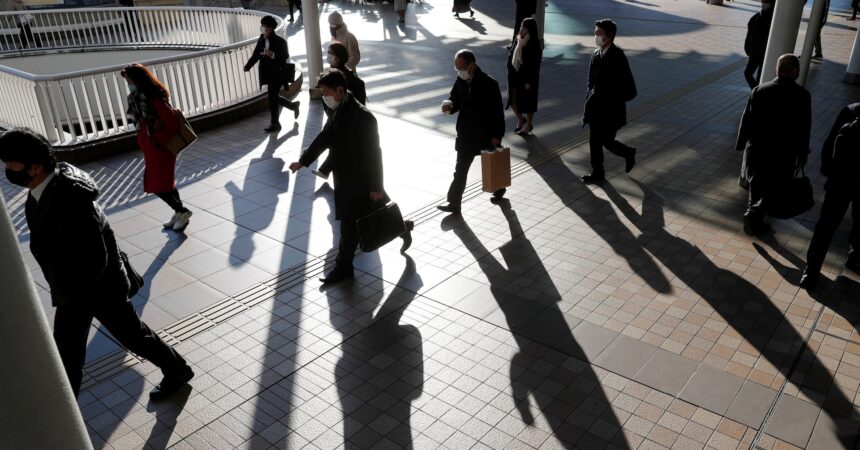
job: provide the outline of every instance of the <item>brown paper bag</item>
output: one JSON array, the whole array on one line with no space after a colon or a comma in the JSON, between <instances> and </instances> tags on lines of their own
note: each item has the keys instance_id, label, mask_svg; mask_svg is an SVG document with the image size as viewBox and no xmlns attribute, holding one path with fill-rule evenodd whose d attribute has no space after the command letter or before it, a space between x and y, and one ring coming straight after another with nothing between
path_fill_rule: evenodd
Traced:
<instances>
[{"instance_id":1,"label":"brown paper bag","mask_svg":"<svg viewBox=\"0 0 860 450\"><path fill-rule=\"evenodd\" d=\"M510 149L506 147L481 152L482 176L483 185L481 189L485 192L493 192L511 186L511 174Z\"/></svg>"}]
</instances>

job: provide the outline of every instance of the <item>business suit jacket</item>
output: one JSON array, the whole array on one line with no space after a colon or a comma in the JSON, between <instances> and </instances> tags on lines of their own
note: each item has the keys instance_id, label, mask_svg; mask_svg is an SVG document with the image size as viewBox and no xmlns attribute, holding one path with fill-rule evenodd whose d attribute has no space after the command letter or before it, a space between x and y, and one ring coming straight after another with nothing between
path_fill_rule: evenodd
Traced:
<instances>
[{"instance_id":1,"label":"business suit jacket","mask_svg":"<svg viewBox=\"0 0 860 450\"><path fill-rule=\"evenodd\" d=\"M30 233L30 248L49 285L53 306L92 304L97 301L126 300L129 286L114 235L106 218L101 209L95 202L99 192L95 183L88 174L67 163L59 163L56 175L49 181L38 202L32 196L28 196L25 212Z\"/></svg>"},{"instance_id":2,"label":"business suit jacket","mask_svg":"<svg viewBox=\"0 0 860 450\"><path fill-rule=\"evenodd\" d=\"M808 154L811 129L811 94L789 77L779 77L752 89L740 123L736 145L736 150L744 150L745 177L749 179L755 172L763 172L780 178L792 176L798 162L805 162Z\"/></svg>"},{"instance_id":3,"label":"business suit jacket","mask_svg":"<svg viewBox=\"0 0 860 450\"><path fill-rule=\"evenodd\" d=\"M599 48L593 52L590 63L587 85L588 89L584 109L583 124L589 124L617 131L627 123L626 114L626 102L636 97L637 93L634 78L627 59L623 51L613 43L607 49L602 56Z\"/></svg>"},{"instance_id":4,"label":"business suit jacket","mask_svg":"<svg viewBox=\"0 0 860 450\"><path fill-rule=\"evenodd\" d=\"M825 184L825 190L835 187L841 179L851 179L853 185L857 184L857 178L860 177L860 168L853 164L856 160L852 161L834 161L836 139L840 132L841 128L845 125L850 123L860 116L860 102L849 105L842 109L838 115L827 138L826 138L822 147L821 164L821 174L829 178ZM854 150L860 154L860 147Z\"/></svg>"},{"instance_id":5,"label":"business suit jacket","mask_svg":"<svg viewBox=\"0 0 860 450\"><path fill-rule=\"evenodd\" d=\"M455 142L455 149L459 152L478 155L481 150L492 148L491 139L501 139L505 133L504 111L498 82L480 69L476 67L470 80L466 81L458 77L450 93L449 99L452 103L451 114L458 114L456 126L457 136Z\"/></svg>"},{"instance_id":6,"label":"business suit jacket","mask_svg":"<svg viewBox=\"0 0 860 450\"><path fill-rule=\"evenodd\" d=\"M329 149L329 159L333 165L335 216L337 220L353 220L373 211L369 192L383 192L383 169L377 122L372 113L357 101L352 93L347 92L345 100L328 118L322 130L299 159L299 163L306 167L313 163L325 149Z\"/></svg>"},{"instance_id":7,"label":"business suit jacket","mask_svg":"<svg viewBox=\"0 0 860 450\"><path fill-rule=\"evenodd\" d=\"M269 37L269 49L274 53L273 58L266 57L261 55L265 50L265 36L261 34L251 56L245 66L245 70L250 70L259 60L259 73L260 85L266 85L271 83L282 84L293 80L285 80L287 61L289 57L287 41L273 33Z\"/></svg>"}]
</instances>

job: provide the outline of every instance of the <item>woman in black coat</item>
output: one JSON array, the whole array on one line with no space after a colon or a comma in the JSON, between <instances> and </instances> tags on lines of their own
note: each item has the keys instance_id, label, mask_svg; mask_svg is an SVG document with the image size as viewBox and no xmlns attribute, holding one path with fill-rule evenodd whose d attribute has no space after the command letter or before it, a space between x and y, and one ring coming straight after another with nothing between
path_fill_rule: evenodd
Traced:
<instances>
[{"instance_id":1,"label":"woman in black coat","mask_svg":"<svg viewBox=\"0 0 860 450\"><path fill-rule=\"evenodd\" d=\"M525 18L522 23L516 42L509 55L507 64L508 72L508 106L512 109L518 120L517 125L514 132L518 134L529 134L533 129L534 114L537 110L540 66L542 55L536 21L532 18Z\"/></svg>"}]
</instances>

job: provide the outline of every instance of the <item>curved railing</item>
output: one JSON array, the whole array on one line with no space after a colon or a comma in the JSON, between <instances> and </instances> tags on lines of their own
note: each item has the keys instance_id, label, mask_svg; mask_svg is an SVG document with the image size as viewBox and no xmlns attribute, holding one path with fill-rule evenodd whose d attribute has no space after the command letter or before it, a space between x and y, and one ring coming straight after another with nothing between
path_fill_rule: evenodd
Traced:
<instances>
[{"instance_id":1,"label":"curved railing","mask_svg":"<svg viewBox=\"0 0 860 450\"><path fill-rule=\"evenodd\" d=\"M119 74L124 64L50 75L34 75L1 65L6 58L48 53L95 50L141 48L191 49L195 51L175 56L141 61L169 88L172 104L191 117L238 104L261 94L257 71L244 73L243 68L259 36L260 19L265 12L221 8L151 7L59 10L0 13L0 99L0 127L26 126L42 133L56 146L75 145L125 133L136 130L127 117L126 84ZM279 20L276 32L283 32L284 24Z\"/></svg>"}]
</instances>

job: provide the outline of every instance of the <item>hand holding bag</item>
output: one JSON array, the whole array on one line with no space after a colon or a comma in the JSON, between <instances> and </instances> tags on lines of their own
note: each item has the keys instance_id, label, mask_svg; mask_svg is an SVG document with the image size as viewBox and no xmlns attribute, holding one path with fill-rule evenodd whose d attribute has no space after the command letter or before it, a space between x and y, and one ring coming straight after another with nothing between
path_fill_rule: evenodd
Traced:
<instances>
[{"instance_id":1,"label":"hand holding bag","mask_svg":"<svg viewBox=\"0 0 860 450\"><path fill-rule=\"evenodd\" d=\"M360 249L364 252L371 252L381 247L404 234L406 229L401 212L397 204L392 202L375 210L370 214L356 220L356 226L359 237L359 243Z\"/></svg>"},{"instance_id":2,"label":"hand holding bag","mask_svg":"<svg viewBox=\"0 0 860 450\"><path fill-rule=\"evenodd\" d=\"M511 186L511 173L510 150L508 147L486 150L481 152L482 178L482 190L485 192L495 192L503 188Z\"/></svg>"}]
</instances>

